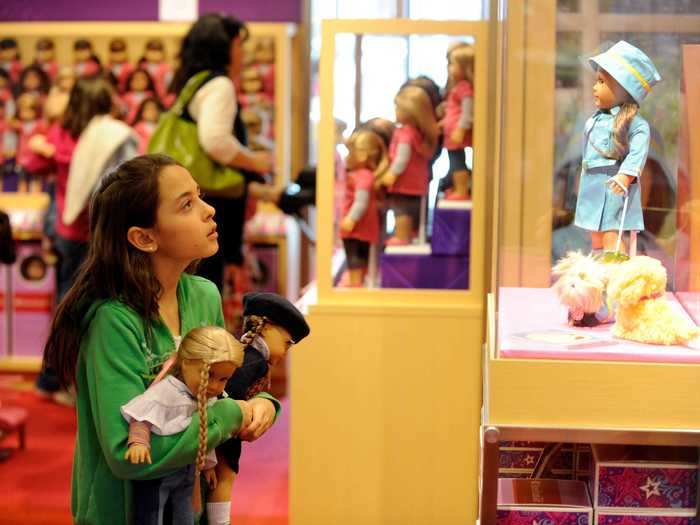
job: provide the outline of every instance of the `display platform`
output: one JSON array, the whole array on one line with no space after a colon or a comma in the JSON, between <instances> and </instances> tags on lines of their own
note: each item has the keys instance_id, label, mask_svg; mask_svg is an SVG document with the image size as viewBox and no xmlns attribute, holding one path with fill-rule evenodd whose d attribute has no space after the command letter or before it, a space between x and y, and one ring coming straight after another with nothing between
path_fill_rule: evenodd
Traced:
<instances>
[{"instance_id":1,"label":"display platform","mask_svg":"<svg viewBox=\"0 0 700 525\"><path fill-rule=\"evenodd\" d=\"M649 345L616 338L611 334L612 323L592 328L576 328L568 326L566 308L560 304L553 290L549 288L526 288L504 287L499 290L498 356L502 358L610 361L623 361L700 364L700 340L692 341L693 347ZM672 293L667 293L667 299L681 315L691 318Z\"/></svg>"},{"instance_id":2,"label":"display platform","mask_svg":"<svg viewBox=\"0 0 700 525\"><path fill-rule=\"evenodd\" d=\"M676 297L683 306L686 311L695 322L696 324L700 324L700 292L676 292Z\"/></svg>"}]
</instances>

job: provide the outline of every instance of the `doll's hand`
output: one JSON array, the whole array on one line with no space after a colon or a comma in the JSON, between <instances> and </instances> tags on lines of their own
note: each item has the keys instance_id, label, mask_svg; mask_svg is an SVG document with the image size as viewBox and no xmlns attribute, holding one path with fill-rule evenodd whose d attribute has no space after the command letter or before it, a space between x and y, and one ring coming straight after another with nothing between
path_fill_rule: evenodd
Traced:
<instances>
[{"instance_id":1,"label":"doll's hand","mask_svg":"<svg viewBox=\"0 0 700 525\"><path fill-rule=\"evenodd\" d=\"M216 475L215 468L211 468L203 471L203 474L207 483L209 489L212 490L216 489L217 483L218 483Z\"/></svg>"},{"instance_id":2,"label":"doll's hand","mask_svg":"<svg viewBox=\"0 0 700 525\"><path fill-rule=\"evenodd\" d=\"M342 221L340 226L342 231L347 232L351 232L354 228L356 224L356 223L350 216L346 216Z\"/></svg>"},{"instance_id":3,"label":"doll's hand","mask_svg":"<svg viewBox=\"0 0 700 525\"><path fill-rule=\"evenodd\" d=\"M382 177L382 183L384 186L389 187L393 185L396 181L397 177L393 172L389 171Z\"/></svg>"},{"instance_id":4,"label":"doll's hand","mask_svg":"<svg viewBox=\"0 0 700 525\"><path fill-rule=\"evenodd\" d=\"M34 135L29 139L28 144L31 151L39 155L46 157L52 157L54 153L54 147L49 143L44 135Z\"/></svg>"},{"instance_id":5,"label":"doll's hand","mask_svg":"<svg viewBox=\"0 0 700 525\"><path fill-rule=\"evenodd\" d=\"M152 463L150 452L150 448L145 445L139 444L132 444L128 449L125 455L126 460L133 464Z\"/></svg>"},{"instance_id":6,"label":"doll's hand","mask_svg":"<svg viewBox=\"0 0 700 525\"><path fill-rule=\"evenodd\" d=\"M453 142L458 144L463 142L466 133L466 129L460 128L461 127L457 127L451 132L450 136L450 140Z\"/></svg>"},{"instance_id":7,"label":"doll's hand","mask_svg":"<svg viewBox=\"0 0 700 525\"><path fill-rule=\"evenodd\" d=\"M239 406L242 416L241 425L239 429L238 434L240 434L249 427L252 421L253 417L253 411L251 405L251 403L243 400L236 400L236 402Z\"/></svg>"},{"instance_id":8,"label":"doll's hand","mask_svg":"<svg viewBox=\"0 0 700 525\"><path fill-rule=\"evenodd\" d=\"M626 189L628 189L634 177L624 174L617 174L608 181L607 183L614 193L623 196L626 194ZM622 190L624 186L625 190Z\"/></svg>"},{"instance_id":9,"label":"doll's hand","mask_svg":"<svg viewBox=\"0 0 700 525\"><path fill-rule=\"evenodd\" d=\"M253 441L257 439L268 430L274 421L275 413L275 407L272 402L268 399L260 397L256 397L248 401L252 408L253 416L251 424L241 432L239 437L245 441Z\"/></svg>"}]
</instances>

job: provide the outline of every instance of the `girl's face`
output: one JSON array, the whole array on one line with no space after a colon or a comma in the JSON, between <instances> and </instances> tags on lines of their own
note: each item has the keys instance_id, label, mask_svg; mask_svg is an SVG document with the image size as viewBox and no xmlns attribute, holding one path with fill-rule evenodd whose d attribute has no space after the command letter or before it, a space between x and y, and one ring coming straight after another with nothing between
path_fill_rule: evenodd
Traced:
<instances>
[{"instance_id":1,"label":"girl's face","mask_svg":"<svg viewBox=\"0 0 700 525\"><path fill-rule=\"evenodd\" d=\"M269 323L266 323L261 334L270 351L270 357L269 361L272 366L279 364L286 356L287 353L294 343L290 335L287 330L277 325Z\"/></svg>"},{"instance_id":2,"label":"girl's face","mask_svg":"<svg viewBox=\"0 0 700 525\"><path fill-rule=\"evenodd\" d=\"M456 82L464 79L464 75L462 70L459 65L450 54L448 61L448 75L450 79Z\"/></svg>"},{"instance_id":3,"label":"girl's face","mask_svg":"<svg viewBox=\"0 0 700 525\"><path fill-rule=\"evenodd\" d=\"M604 70L599 68L597 72L596 82L593 87L594 102L597 108L602 109L609 109L623 102L625 98L626 93L617 81Z\"/></svg>"},{"instance_id":4,"label":"girl's face","mask_svg":"<svg viewBox=\"0 0 700 525\"><path fill-rule=\"evenodd\" d=\"M215 398L222 394L227 382L236 370L235 363L228 361L222 361L210 365L209 374L209 379L206 392L208 398ZM194 396L196 396L199 389L201 368L203 364L201 360L196 360L184 359L181 368L182 371L183 381Z\"/></svg>"},{"instance_id":5,"label":"girl's face","mask_svg":"<svg viewBox=\"0 0 700 525\"><path fill-rule=\"evenodd\" d=\"M186 267L193 261L214 255L218 249L218 236L214 219L215 209L202 200L199 187L186 169L180 166L173 165L164 167L159 176L159 188L160 200L157 212L156 226L148 230L154 240L153 257Z\"/></svg>"},{"instance_id":6,"label":"girl's face","mask_svg":"<svg viewBox=\"0 0 700 525\"><path fill-rule=\"evenodd\" d=\"M159 110L156 104L152 101L146 103L143 109L142 115L142 119L147 122L157 122L159 117Z\"/></svg>"},{"instance_id":7,"label":"girl's face","mask_svg":"<svg viewBox=\"0 0 700 525\"><path fill-rule=\"evenodd\" d=\"M149 83L147 74L143 71L138 71L133 74L130 84L130 90L139 92L140 91L145 91L148 87Z\"/></svg>"}]
</instances>

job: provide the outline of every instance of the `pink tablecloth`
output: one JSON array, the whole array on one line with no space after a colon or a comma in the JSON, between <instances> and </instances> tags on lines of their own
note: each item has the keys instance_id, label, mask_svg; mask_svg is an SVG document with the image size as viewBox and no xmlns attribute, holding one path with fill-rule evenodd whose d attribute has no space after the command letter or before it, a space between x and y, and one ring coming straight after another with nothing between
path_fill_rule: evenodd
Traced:
<instances>
[{"instance_id":1,"label":"pink tablecloth","mask_svg":"<svg viewBox=\"0 0 700 525\"><path fill-rule=\"evenodd\" d=\"M498 322L497 326L499 357L504 358L547 359L660 362L673 363L700 363L700 345L698 339L691 343L696 348L676 346L662 346L643 344L615 338L611 334L611 324L590 328L575 328L568 326L566 309L559 302L554 292L548 288L516 288L504 287L499 289L498 304ZM680 314L690 318L685 310L672 294L668 292L667 297Z\"/></svg>"}]
</instances>

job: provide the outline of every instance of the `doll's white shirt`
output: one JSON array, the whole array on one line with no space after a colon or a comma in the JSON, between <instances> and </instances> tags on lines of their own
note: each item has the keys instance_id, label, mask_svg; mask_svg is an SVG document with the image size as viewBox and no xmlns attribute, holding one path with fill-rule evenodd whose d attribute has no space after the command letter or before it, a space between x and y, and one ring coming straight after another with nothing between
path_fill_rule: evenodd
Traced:
<instances>
[{"instance_id":1,"label":"doll's white shirt","mask_svg":"<svg viewBox=\"0 0 700 525\"><path fill-rule=\"evenodd\" d=\"M121 413L128 423L134 420L148 423L151 428L151 432L160 435L172 435L182 432L188 428L197 409L197 401L184 383L172 375L168 375L163 379L150 387L142 394L134 398L128 403L121 407ZM210 468L216 465L216 452L212 449L207 455L205 468ZM216 397L208 400L207 407L211 406L217 401Z\"/></svg>"},{"instance_id":2,"label":"doll's white shirt","mask_svg":"<svg viewBox=\"0 0 700 525\"><path fill-rule=\"evenodd\" d=\"M248 150L236 138L232 132L238 107L234 85L232 81L226 76L218 76L207 82L198 90L188 105L189 114L197 124L197 129L199 141L202 147L210 157L221 164L228 165L240 150Z\"/></svg>"}]
</instances>

